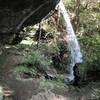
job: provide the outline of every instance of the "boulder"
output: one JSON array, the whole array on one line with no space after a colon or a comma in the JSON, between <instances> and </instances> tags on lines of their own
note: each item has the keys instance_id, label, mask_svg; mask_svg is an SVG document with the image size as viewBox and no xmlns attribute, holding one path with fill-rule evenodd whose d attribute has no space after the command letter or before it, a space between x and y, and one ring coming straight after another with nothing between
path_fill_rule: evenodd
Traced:
<instances>
[{"instance_id":1,"label":"boulder","mask_svg":"<svg viewBox=\"0 0 100 100\"><path fill-rule=\"evenodd\" d=\"M0 43L8 43L12 36L14 37L16 33L17 35L18 33L22 28L26 26L33 25L40 22L42 18L43 19L52 9L53 11L55 7L59 1L60 0L0 0Z\"/></svg>"}]
</instances>

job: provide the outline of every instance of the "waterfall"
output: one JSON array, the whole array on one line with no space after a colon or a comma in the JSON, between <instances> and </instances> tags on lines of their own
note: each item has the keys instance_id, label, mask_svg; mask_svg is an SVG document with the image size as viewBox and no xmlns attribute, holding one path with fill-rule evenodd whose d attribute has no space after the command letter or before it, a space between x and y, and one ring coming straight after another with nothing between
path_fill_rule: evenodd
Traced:
<instances>
[{"instance_id":1,"label":"waterfall","mask_svg":"<svg viewBox=\"0 0 100 100\"><path fill-rule=\"evenodd\" d=\"M61 12L64 18L66 27L66 31L67 35L66 39L68 44L68 48L70 53L70 63L69 63L67 68L68 70L67 69L68 72L66 76L67 81L73 81L74 80L73 67L76 65L74 64L81 63L82 63L82 54L80 50L80 46L77 39L74 31L71 23L70 18L67 12L62 0L60 0L59 4L58 5Z\"/></svg>"}]
</instances>

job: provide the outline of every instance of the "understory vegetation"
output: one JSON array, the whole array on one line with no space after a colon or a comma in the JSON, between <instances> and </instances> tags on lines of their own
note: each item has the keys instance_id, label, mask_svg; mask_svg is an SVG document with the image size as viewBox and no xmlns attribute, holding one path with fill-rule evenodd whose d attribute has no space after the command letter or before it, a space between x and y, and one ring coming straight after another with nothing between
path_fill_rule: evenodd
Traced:
<instances>
[{"instance_id":1,"label":"understory vegetation","mask_svg":"<svg viewBox=\"0 0 100 100\"><path fill-rule=\"evenodd\" d=\"M44 20L44 19L39 23L33 26L33 25L25 27L18 33L18 37L17 34L13 38L15 39L11 39L11 43L3 46L0 48L0 89L2 86L2 90L0 90L0 94L4 89L4 91L2 95L8 94L6 95L11 95L11 99L13 95L9 93L13 91L8 88L14 89L14 94L17 99L12 100L25 100L19 96L23 96L25 98L26 94L28 95L27 97L31 95L36 94L41 91L47 91L49 90L56 94L57 93L67 97L69 97L68 100L100 100L100 45L100 0L64 0L64 3L66 7L67 11L70 16L71 22L75 31L75 34L78 40L82 54L83 58L83 62L80 64L75 64L74 68L73 67L74 80L69 82L69 81L66 76L69 75L68 70L73 70L69 68L71 60L70 52L68 47L67 38L66 26L64 22L63 16L60 14L59 16L59 9L57 9L49 13L48 18ZM21 99L17 98L17 94L18 95ZM25 97L23 94L25 89ZM9 98L10 96L6 97ZM2 82L3 85L1 85ZM22 92L21 90L22 87Z\"/></svg>"},{"instance_id":2,"label":"understory vegetation","mask_svg":"<svg viewBox=\"0 0 100 100\"><path fill-rule=\"evenodd\" d=\"M5 79L8 78L7 81L9 85L12 81L12 87L14 86L13 82L15 82L15 91L17 91L16 86L17 82L19 87L20 88L23 83L26 89L26 90L32 86L35 87L33 84L38 85L37 88L38 86L39 91L43 89L44 90L57 90L55 91L63 94L63 92L68 93L68 96L73 94L73 98L70 100L73 100L75 94L76 98L78 94L80 100L100 100L100 46L100 0L64 0L65 5L68 12L70 16L71 22L75 31L77 39L78 39L83 57L83 62L80 64L76 64L77 69L76 70L76 74L74 69L73 67L74 72L74 76L76 75L77 85L73 84L76 82L72 81L68 83L66 81L66 73L68 73L67 68L68 70L68 65L70 61L70 54L69 50L66 35L67 37L66 28L62 15L59 16L59 11L55 9L54 13L45 20L43 20L39 23L33 26L33 25L25 27L19 33L19 34L18 38L15 38L13 42L11 39L12 44L6 45L1 49L0 47L0 82L2 79L5 83ZM97 99L84 99L84 94L87 96L93 97ZM80 98L81 93L83 95L82 99L80 99ZM87 92L91 92L91 96ZM37 83L33 82L35 80ZM85 94L85 90L86 92L87 94ZM32 92L33 94L33 89Z\"/></svg>"},{"instance_id":3,"label":"understory vegetation","mask_svg":"<svg viewBox=\"0 0 100 100\"><path fill-rule=\"evenodd\" d=\"M68 51L68 44L67 44L65 28L64 21L62 16L59 17L59 11L55 11L55 13L47 19L42 21L40 24L41 27L39 31L39 24L37 24L33 26L24 27L22 31L20 33L20 38L24 37L23 38L22 40L18 41L19 39L13 42L19 43L13 46L18 49L16 50L19 52L23 52L23 57L24 59L22 63L16 65L13 73L17 80L22 80L27 79L31 80L34 78L40 79L42 78L43 79L40 84L40 87L46 87L55 88L53 87L60 88L64 88L65 84L65 75L68 63L70 58L69 57L70 55ZM79 82L80 84L85 81L86 82L91 82L100 81L100 77L98 77L100 74L100 0L82 0L84 1L76 0L64 0L65 6L66 4L66 9L68 9L68 13L70 14L70 18L77 36L81 49L83 56L83 63L78 66L79 76ZM4 56L0 57L0 65L4 64ZM1 66L1 73L3 68ZM1 50L0 54L2 54ZM38 33L40 32L41 34Z\"/></svg>"},{"instance_id":4,"label":"understory vegetation","mask_svg":"<svg viewBox=\"0 0 100 100\"><path fill-rule=\"evenodd\" d=\"M59 73L66 73L66 68L68 61L68 55L69 57L67 43L64 37L66 36L66 33L64 33L64 26L62 17L60 18L58 18L57 11L55 14L45 21L42 22L42 28L40 40L38 40L39 34L36 33L38 25L34 26L29 26L31 27L24 28L24 32L27 33L24 40L21 43L23 44L17 45L21 48L23 48L26 44L25 49L27 45L29 45L28 50L30 51L29 52L26 57L25 59L25 63L20 66L22 67L18 67L17 71L22 72L22 71L26 73L29 72L29 73L34 75L34 74L38 73L39 70L43 70L45 72L44 70L49 68L51 66L56 69ZM100 67L99 69L100 63L100 27L100 4L99 0L95 1L91 1L91 0L76 2L78 1L73 0L69 1L70 0L66 1L65 2L66 6L69 10L73 25L76 32L77 37L81 46L81 50L83 54L83 64L79 65L79 73L82 80L86 80L90 79L92 81L99 80L99 77L96 76L100 75ZM57 19L57 20L55 19L56 17ZM34 33L33 35L31 34ZM31 47L31 50L29 50L30 49Z\"/></svg>"}]
</instances>

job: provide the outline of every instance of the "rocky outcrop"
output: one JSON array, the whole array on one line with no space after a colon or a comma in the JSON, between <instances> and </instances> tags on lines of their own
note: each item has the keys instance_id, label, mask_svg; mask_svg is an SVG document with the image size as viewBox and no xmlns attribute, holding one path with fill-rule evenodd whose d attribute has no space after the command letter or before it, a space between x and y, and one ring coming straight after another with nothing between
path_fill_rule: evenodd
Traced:
<instances>
[{"instance_id":1,"label":"rocky outcrop","mask_svg":"<svg viewBox=\"0 0 100 100\"><path fill-rule=\"evenodd\" d=\"M36 94L38 95L33 95L31 99L32 100L66 100L68 99L60 95L55 94L48 90L48 91L43 92Z\"/></svg>"},{"instance_id":2,"label":"rocky outcrop","mask_svg":"<svg viewBox=\"0 0 100 100\"><path fill-rule=\"evenodd\" d=\"M0 43L1 43L5 42L4 43L9 41L10 37L15 33L15 35L19 31L25 26L31 25L31 24L33 25L41 21L41 19L45 17L50 11L54 9L56 5L59 1L60 0L0 0L0 41L1 39Z\"/></svg>"}]
</instances>

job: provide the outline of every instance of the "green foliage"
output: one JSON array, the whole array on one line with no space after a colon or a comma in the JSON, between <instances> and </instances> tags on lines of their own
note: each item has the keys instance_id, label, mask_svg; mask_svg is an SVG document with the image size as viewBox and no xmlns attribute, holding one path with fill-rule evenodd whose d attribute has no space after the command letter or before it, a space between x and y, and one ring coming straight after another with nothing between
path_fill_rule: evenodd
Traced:
<instances>
[{"instance_id":1,"label":"green foliage","mask_svg":"<svg viewBox=\"0 0 100 100\"><path fill-rule=\"evenodd\" d=\"M30 72L30 73L35 75L37 73L35 69L29 68L28 66L24 66L23 64L23 66L21 65L17 67L16 68L16 72Z\"/></svg>"},{"instance_id":2,"label":"green foliage","mask_svg":"<svg viewBox=\"0 0 100 100\"><path fill-rule=\"evenodd\" d=\"M15 72L17 76L16 77L17 79L21 79L22 75L22 74L27 73L30 75L28 79L29 79L37 75L38 69L38 68L42 66L44 69L49 67L51 63L50 58L49 60L46 56L45 57L43 53L40 52L42 51L37 50L35 51L31 51L31 53L27 56L26 57L24 62L25 63L16 67Z\"/></svg>"},{"instance_id":3,"label":"green foliage","mask_svg":"<svg viewBox=\"0 0 100 100\"><path fill-rule=\"evenodd\" d=\"M57 45L59 49L59 51L62 51L64 53L68 52L68 47L66 41L58 41Z\"/></svg>"},{"instance_id":4,"label":"green foliage","mask_svg":"<svg viewBox=\"0 0 100 100\"><path fill-rule=\"evenodd\" d=\"M80 74L85 76L86 75L88 71L96 70L100 71L100 60L99 62L100 56L100 27L99 29L100 25L100 4L99 0L84 0L82 1L80 0L79 9L79 15L77 13L77 0L64 0L64 2L68 11L71 16L72 21L74 28L77 27L77 23L79 23L78 31L76 28L77 32L77 37L78 35L81 46L81 49L83 53L84 59L84 61L82 65L81 64L79 68L80 70ZM52 18L51 18L47 20L49 23L48 25L47 22L44 22L43 29L45 26L46 31L53 33L54 37L54 40L51 40L47 43L41 43L41 40L40 42L38 50L36 50L36 46L37 45L33 46L33 49L26 59L25 62L26 65L30 65L27 67L32 67L33 69L40 66L48 67L48 66L52 65L52 57L55 56L59 56L61 52L62 53L67 53L68 55L68 50L67 44L63 42L59 42L59 38L57 34L59 33L57 29L57 27L60 25L56 25L56 24ZM60 69L62 73L65 69L67 65L67 59L64 60L66 61L59 61L53 65L55 66L53 67ZM35 33L36 29L32 27L28 27L27 29L24 29L26 33ZM58 24L65 24L63 23L63 19L61 16L60 21L62 22ZM21 48L27 48L23 44ZM77 22L78 20L77 21L78 15L79 17L79 22ZM33 44L35 44L34 42Z\"/></svg>"},{"instance_id":5,"label":"green foliage","mask_svg":"<svg viewBox=\"0 0 100 100\"><path fill-rule=\"evenodd\" d=\"M57 46L59 50L58 54L56 55L54 61L55 59L54 67L59 70L59 71L63 73L64 72L65 72L67 64L68 59L66 57L64 60L64 54L66 54L67 56L68 50L67 43L64 41L58 41L57 44Z\"/></svg>"},{"instance_id":6,"label":"green foliage","mask_svg":"<svg viewBox=\"0 0 100 100\"><path fill-rule=\"evenodd\" d=\"M76 20L79 15L79 28L78 26L79 29L77 33L78 37L79 35L79 40L81 47L81 49L83 53L84 59L82 60L84 60L83 64L79 66L80 72L80 74L83 78L84 76L86 77L89 71L93 72L92 71L96 72L100 71L100 1L98 0L84 0L82 1L80 0L79 10L79 14L78 16L77 13L77 0L76 1L74 0L68 0L65 2L69 2L67 3L67 7L70 11L71 15L74 15L72 19L72 20L74 27L77 27L77 20ZM92 74L91 77L93 77Z\"/></svg>"},{"instance_id":7,"label":"green foliage","mask_svg":"<svg viewBox=\"0 0 100 100\"><path fill-rule=\"evenodd\" d=\"M75 4L76 6L75 0L64 0L64 3L66 7L67 8L71 11L73 12L75 9Z\"/></svg>"},{"instance_id":8,"label":"green foliage","mask_svg":"<svg viewBox=\"0 0 100 100\"><path fill-rule=\"evenodd\" d=\"M39 49L45 56L49 57L53 54L57 54L59 51L59 49L56 43L53 42L49 44L43 44L41 43L39 47Z\"/></svg>"},{"instance_id":9,"label":"green foliage","mask_svg":"<svg viewBox=\"0 0 100 100\"><path fill-rule=\"evenodd\" d=\"M32 64L34 66L42 66L46 67L50 66L51 63L49 59L45 56L43 56L45 55L40 52L42 51L37 50L35 51L33 51L28 57L25 62L27 64Z\"/></svg>"},{"instance_id":10,"label":"green foliage","mask_svg":"<svg viewBox=\"0 0 100 100\"><path fill-rule=\"evenodd\" d=\"M89 34L91 35L98 34L98 33L100 29L99 30L100 24L99 25L100 18L100 14L92 11L87 10L85 11L80 13L80 17L81 15L80 20L81 24L80 22L80 27L82 34L90 35Z\"/></svg>"},{"instance_id":11,"label":"green foliage","mask_svg":"<svg viewBox=\"0 0 100 100\"><path fill-rule=\"evenodd\" d=\"M35 76L36 76L37 72L38 71L34 68L31 68L27 66L21 65L19 67L18 65L15 69L16 77L16 79L20 80L24 79L24 76L21 76L25 73L31 74L29 75L31 76L27 79L30 79Z\"/></svg>"},{"instance_id":12,"label":"green foliage","mask_svg":"<svg viewBox=\"0 0 100 100\"><path fill-rule=\"evenodd\" d=\"M64 88L65 85L66 84L60 81L46 80L48 81L41 81L40 83L40 87L43 88L54 89L55 88L60 89Z\"/></svg>"},{"instance_id":13,"label":"green foliage","mask_svg":"<svg viewBox=\"0 0 100 100\"><path fill-rule=\"evenodd\" d=\"M82 66L80 66L80 70L81 74L83 72L85 74L89 71L95 71L93 72L98 71L100 71L100 36L99 35L95 35L90 37L89 36L85 36L81 37L80 42L83 49L84 58L84 62Z\"/></svg>"},{"instance_id":14,"label":"green foliage","mask_svg":"<svg viewBox=\"0 0 100 100\"><path fill-rule=\"evenodd\" d=\"M43 89L45 88L52 89L64 89L65 87L65 85L64 78L63 78L59 76L58 76L56 80L42 80L40 83L40 88L44 88Z\"/></svg>"}]
</instances>

